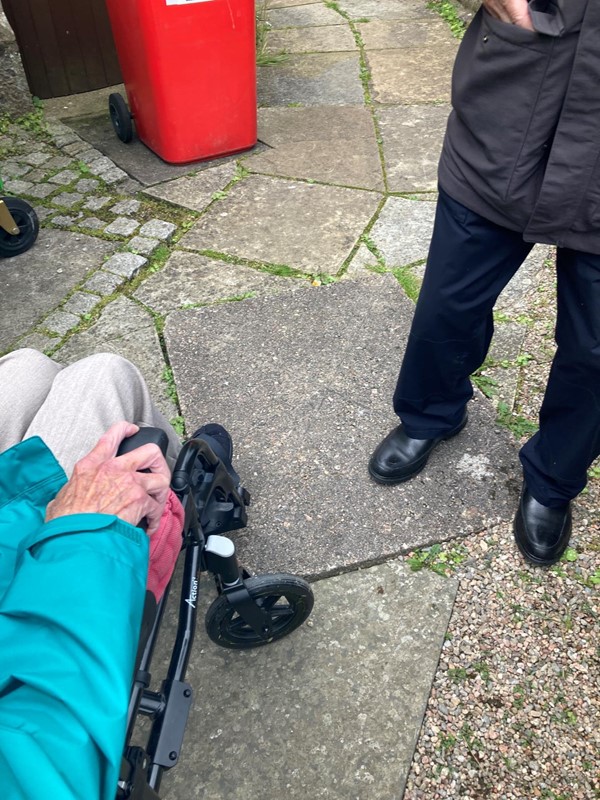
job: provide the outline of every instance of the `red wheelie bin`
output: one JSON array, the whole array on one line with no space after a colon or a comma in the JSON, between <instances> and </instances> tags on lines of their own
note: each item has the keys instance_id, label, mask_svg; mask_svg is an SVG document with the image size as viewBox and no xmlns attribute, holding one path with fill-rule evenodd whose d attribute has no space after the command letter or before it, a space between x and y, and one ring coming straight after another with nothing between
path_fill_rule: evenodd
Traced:
<instances>
[{"instance_id":1,"label":"red wheelie bin","mask_svg":"<svg viewBox=\"0 0 600 800\"><path fill-rule=\"evenodd\" d=\"M255 34L255 0L106 0L130 108L120 94L112 94L109 99L109 110L115 131L123 142L131 141L133 134L132 117L139 138L160 157L169 163L185 163L233 153L253 147L257 137Z\"/></svg>"}]
</instances>

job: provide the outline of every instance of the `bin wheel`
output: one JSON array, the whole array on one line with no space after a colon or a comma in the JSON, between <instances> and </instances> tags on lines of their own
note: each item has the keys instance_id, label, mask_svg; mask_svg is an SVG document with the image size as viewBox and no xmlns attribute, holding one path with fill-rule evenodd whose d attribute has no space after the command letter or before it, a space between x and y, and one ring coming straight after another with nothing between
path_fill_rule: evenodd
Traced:
<instances>
[{"instance_id":1,"label":"bin wheel","mask_svg":"<svg viewBox=\"0 0 600 800\"><path fill-rule=\"evenodd\" d=\"M112 93L109 97L109 111L113 127L117 136L122 142L127 143L131 142L133 135L133 128L131 116L128 106L121 94L117 93Z\"/></svg>"},{"instance_id":2,"label":"bin wheel","mask_svg":"<svg viewBox=\"0 0 600 800\"><path fill-rule=\"evenodd\" d=\"M5 258L16 256L28 250L37 239L39 231L39 220L33 208L26 202L20 199L12 197L4 197L3 200L15 223L19 229L19 233L15 235L8 232L0 225L0 257Z\"/></svg>"},{"instance_id":3,"label":"bin wheel","mask_svg":"<svg viewBox=\"0 0 600 800\"><path fill-rule=\"evenodd\" d=\"M230 604L225 594L219 595L213 602L206 613L205 621L207 633L211 640L222 647L233 649L248 649L264 645L284 637L300 626L310 615L314 600L312 590L307 582L295 576L284 574L271 574L247 578L245 585L251 596L270 616L272 629L272 633L268 640L263 639L241 618Z\"/></svg>"}]
</instances>

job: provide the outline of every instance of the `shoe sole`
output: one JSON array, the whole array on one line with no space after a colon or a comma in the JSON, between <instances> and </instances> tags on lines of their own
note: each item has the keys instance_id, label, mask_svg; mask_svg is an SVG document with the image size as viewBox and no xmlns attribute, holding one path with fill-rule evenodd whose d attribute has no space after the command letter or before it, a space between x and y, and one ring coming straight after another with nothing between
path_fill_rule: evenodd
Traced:
<instances>
[{"instance_id":1,"label":"shoe sole","mask_svg":"<svg viewBox=\"0 0 600 800\"><path fill-rule=\"evenodd\" d=\"M370 475L374 481L382 485L395 485L406 482L420 473L426 465L432 452L437 447L437 443L432 448L428 454L423 458L419 464L410 474L397 478L383 476L373 470L371 463L369 461L368 470ZM438 443L452 439L462 431L468 422L468 417L466 414L465 417L459 426L448 434L440 439Z\"/></svg>"}]
</instances>

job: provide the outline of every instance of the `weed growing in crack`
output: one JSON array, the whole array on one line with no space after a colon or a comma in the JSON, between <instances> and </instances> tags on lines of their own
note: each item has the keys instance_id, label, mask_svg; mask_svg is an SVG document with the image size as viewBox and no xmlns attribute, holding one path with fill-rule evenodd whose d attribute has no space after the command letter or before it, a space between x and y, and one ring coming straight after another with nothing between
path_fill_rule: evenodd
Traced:
<instances>
[{"instance_id":1,"label":"weed growing in crack","mask_svg":"<svg viewBox=\"0 0 600 800\"><path fill-rule=\"evenodd\" d=\"M452 33L455 38L462 39L466 30L466 24L458 15L457 11L454 5L447 0L429 0L427 7L435 12L446 21L449 26Z\"/></svg>"}]
</instances>

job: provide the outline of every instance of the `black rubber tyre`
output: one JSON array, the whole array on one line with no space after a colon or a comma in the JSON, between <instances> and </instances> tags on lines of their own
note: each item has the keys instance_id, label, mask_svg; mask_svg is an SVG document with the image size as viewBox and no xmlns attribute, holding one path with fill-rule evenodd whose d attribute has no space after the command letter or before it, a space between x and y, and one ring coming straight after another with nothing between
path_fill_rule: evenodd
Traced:
<instances>
[{"instance_id":1,"label":"black rubber tyre","mask_svg":"<svg viewBox=\"0 0 600 800\"><path fill-rule=\"evenodd\" d=\"M250 594L271 616L272 636L266 641L255 633L232 608L224 594L217 597L206 613L205 621L207 633L211 640L222 647L234 649L247 649L261 646L283 638L301 625L310 615L314 601L313 594L309 584L300 578L286 574L271 574L248 578L245 583Z\"/></svg>"},{"instance_id":2,"label":"black rubber tyre","mask_svg":"<svg viewBox=\"0 0 600 800\"><path fill-rule=\"evenodd\" d=\"M131 142L133 137L133 126L130 112L127 104L121 94L117 93L112 93L109 97L109 111L113 127L117 136L122 142L127 143Z\"/></svg>"},{"instance_id":3,"label":"black rubber tyre","mask_svg":"<svg viewBox=\"0 0 600 800\"><path fill-rule=\"evenodd\" d=\"M20 199L12 197L2 197L20 231L17 235L10 234L0 227L0 257L5 258L19 255L32 247L36 240L39 232L39 220L33 208L26 202Z\"/></svg>"}]
</instances>

